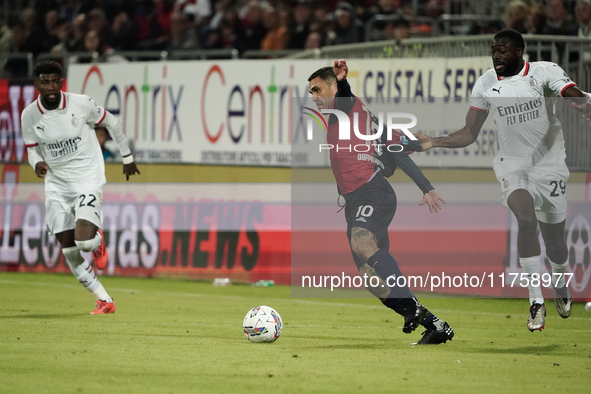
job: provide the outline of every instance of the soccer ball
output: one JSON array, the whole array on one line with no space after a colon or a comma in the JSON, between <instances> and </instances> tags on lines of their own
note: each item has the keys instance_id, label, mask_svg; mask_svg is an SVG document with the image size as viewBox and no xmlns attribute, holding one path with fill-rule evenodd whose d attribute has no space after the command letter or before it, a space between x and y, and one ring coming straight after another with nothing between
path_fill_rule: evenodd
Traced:
<instances>
[{"instance_id":1,"label":"soccer ball","mask_svg":"<svg viewBox=\"0 0 591 394\"><path fill-rule=\"evenodd\" d=\"M258 306L251 309L246 315L243 321L243 331L247 338L252 342L274 342L281 334L283 324L280 315L273 308L266 306Z\"/></svg>"}]
</instances>

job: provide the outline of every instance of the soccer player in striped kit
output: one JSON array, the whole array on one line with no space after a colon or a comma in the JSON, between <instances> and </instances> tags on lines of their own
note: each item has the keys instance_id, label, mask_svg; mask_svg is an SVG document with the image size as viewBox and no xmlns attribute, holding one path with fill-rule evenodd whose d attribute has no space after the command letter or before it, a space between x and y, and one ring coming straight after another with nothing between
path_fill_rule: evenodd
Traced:
<instances>
[{"instance_id":1,"label":"soccer player in striped kit","mask_svg":"<svg viewBox=\"0 0 591 394\"><path fill-rule=\"evenodd\" d=\"M39 97L24 109L21 118L23 136L28 152L28 160L39 178L45 178L46 225L50 234L54 234L60 243L65 260L80 283L98 299L92 314L114 313L116 308L114 302L96 276L89 262L81 255L81 251L92 252L97 269L104 269L109 261L102 231L102 187L106 182L103 156L94 129L95 125L106 127L118 146L124 162L123 173L128 177L139 172L119 122L107 111L98 105L88 96L62 92L63 79L61 65L52 61L41 61L34 68L36 88L39 92Z\"/></svg>"},{"instance_id":2,"label":"soccer player in striped kit","mask_svg":"<svg viewBox=\"0 0 591 394\"><path fill-rule=\"evenodd\" d=\"M379 284L375 287L368 286L368 290L386 306L404 317L403 333L411 333L421 324L426 330L417 344L440 344L452 339L455 334L449 325L435 316L417 300L408 287L388 286L388 282L402 275L397 262L389 252L388 227L395 214L397 202L393 188L383 175L391 176L397 165L417 184L424 194L420 205L427 204L431 212L441 209L440 202L444 202L406 152L388 152L385 148L379 156L374 146L370 145L369 150L361 155L351 149L335 149L340 143L342 147L367 143L351 133L351 140L339 141L339 127L337 115L331 114L328 119L327 143L335 147L330 152L331 165L339 191L346 201L345 210L347 225L347 232L354 261L360 273L378 279ZM309 77L309 91L318 109L337 109L348 115L352 126L356 115L361 134L371 134L377 125L377 121L361 100L352 93L347 78L348 68L345 60L335 60L333 67L325 67L318 70ZM415 141L414 149L420 149L420 145Z\"/></svg>"}]
</instances>

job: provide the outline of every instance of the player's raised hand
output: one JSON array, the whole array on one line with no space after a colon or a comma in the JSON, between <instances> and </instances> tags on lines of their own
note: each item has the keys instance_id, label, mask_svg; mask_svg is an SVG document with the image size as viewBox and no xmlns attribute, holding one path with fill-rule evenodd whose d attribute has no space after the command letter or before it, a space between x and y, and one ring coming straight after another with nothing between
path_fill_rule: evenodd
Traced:
<instances>
[{"instance_id":1,"label":"player's raised hand","mask_svg":"<svg viewBox=\"0 0 591 394\"><path fill-rule=\"evenodd\" d=\"M422 151L425 151L433 147L432 137L429 136L419 132L413 135L417 138L421 145Z\"/></svg>"},{"instance_id":2,"label":"player's raised hand","mask_svg":"<svg viewBox=\"0 0 591 394\"><path fill-rule=\"evenodd\" d=\"M575 108L581 113L582 117L584 117L589 124L591 124L591 104L587 103L579 104L573 102L571 105Z\"/></svg>"},{"instance_id":3,"label":"player's raised hand","mask_svg":"<svg viewBox=\"0 0 591 394\"><path fill-rule=\"evenodd\" d=\"M424 194L422 201L418 204L421 206L425 204L425 202L428 206L431 213L435 212L436 213L440 210L442 209L442 205L440 203L446 204L445 203L445 202L434 189L429 192Z\"/></svg>"},{"instance_id":4,"label":"player's raised hand","mask_svg":"<svg viewBox=\"0 0 591 394\"><path fill-rule=\"evenodd\" d=\"M48 170L48 166L46 162L40 161L41 162L37 162L35 166L35 172L38 178L45 178L46 174Z\"/></svg>"},{"instance_id":5,"label":"player's raised hand","mask_svg":"<svg viewBox=\"0 0 591 394\"><path fill-rule=\"evenodd\" d=\"M132 162L128 164L124 164L123 168L123 172L126 176L126 180L128 181L130 176L135 174L136 172L139 176L140 172L135 163L136 162Z\"/></svg>"},{"instance_id":6,"label":"player's raised hand","mask_svg":"<svg viewBox=\"0 0 591 394\"><path fill-rule=\"evenodd\" d=\"M338 59L340 60L335 60L333 66L333 70L336 76L338 81L340 81L344 80L347 76L348 72L348 68L346 62L346 60L342 59Z\"/></svg>"}]
</instances>

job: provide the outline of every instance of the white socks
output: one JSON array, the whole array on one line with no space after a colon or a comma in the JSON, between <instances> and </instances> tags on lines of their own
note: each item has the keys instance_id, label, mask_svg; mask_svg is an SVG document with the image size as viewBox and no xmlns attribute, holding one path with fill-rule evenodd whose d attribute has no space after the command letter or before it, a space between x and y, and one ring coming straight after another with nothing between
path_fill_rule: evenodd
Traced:
<instances>
[{"instance_id":1,"label":"white socks","mask_svg":"<svg viewBox=\"0 0 591 394\"><path fill-rule=\"evenodd\" d=\"M540 262L540 256L531 256L533 257L519 258L520 265L521 265L524 272L528 274L528 284L529 296L530 304L536 303L543 304L544 300L541 289ZM537 280L532 280L532 275L537 273ZM532 282L536 283L538 285L533 287Z\"/></svg>"},{"instance_id":2,"label":"white socks","mask_svg":"<svg viewBox=\"0 0 591 394\"><path fill-rule=\"evenodd\" d=\"M550 264L552 267L552 274L562 274L558 280L558 275L552 275L552 286L555 288L563 288L566 284L564 274L566 271L567 266L568 268L568 259L565 263L561 264L557 264L549 260Z\"/></svg>"},{"instance_id":3,"label":"white socks","mask_svg":"<svg viewBox=\"0 0 591 394\"><path fill-rule=\"evenodd\" d=\"M66 261L70 267L74 275L84 287L88 289L98 300L102 300L108 302L112 302L112 298L108 294L96 276L91 266L82 256L78 247L71 247L62 249Z\"/></svg>"},{"instance_id":4,"label":"white socks","mask_svg":"<svg viewBox=\"0 0 591 394\"><path fill-rule=\"evenodd\" d=\"M102 238L98 231L97 232L94 238L89 240L80 241L76 240L75 242L79 250L86 252L90 252L94 251L101 245L102 239Z\"/></svg>"}]
</instances>

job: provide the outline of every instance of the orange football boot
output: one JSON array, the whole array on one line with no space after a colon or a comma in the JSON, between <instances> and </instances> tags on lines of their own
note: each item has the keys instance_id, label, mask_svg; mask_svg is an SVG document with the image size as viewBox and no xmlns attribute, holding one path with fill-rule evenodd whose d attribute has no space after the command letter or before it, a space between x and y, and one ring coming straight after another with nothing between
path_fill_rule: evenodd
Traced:
<instances>
[{"instance_id":1,"label":"orange football boot","mask_svg":"<svg viewBox=\"0 0 591 394\"><path fill-rule=\"evenodd\" d=\"M103 233L101 229L98 229L98 233L100 234L102 238L100 246L96 250L92 252L95 265L98 269L102 270L107 267L108 261L108 254L105 242Z\"/></svg>"},{"instance_id":2,"label":"orange football boot","mask_svg":"<svg viewBox=\"0 0 591 394\"><path fill-rule=\"evenodd\" d=\"M93 314L103 314L114 313L116 309L114 302L109 302L111 303L101 300L97 300L95 309L90 313Z\"/></svg>"}]
</instances>

